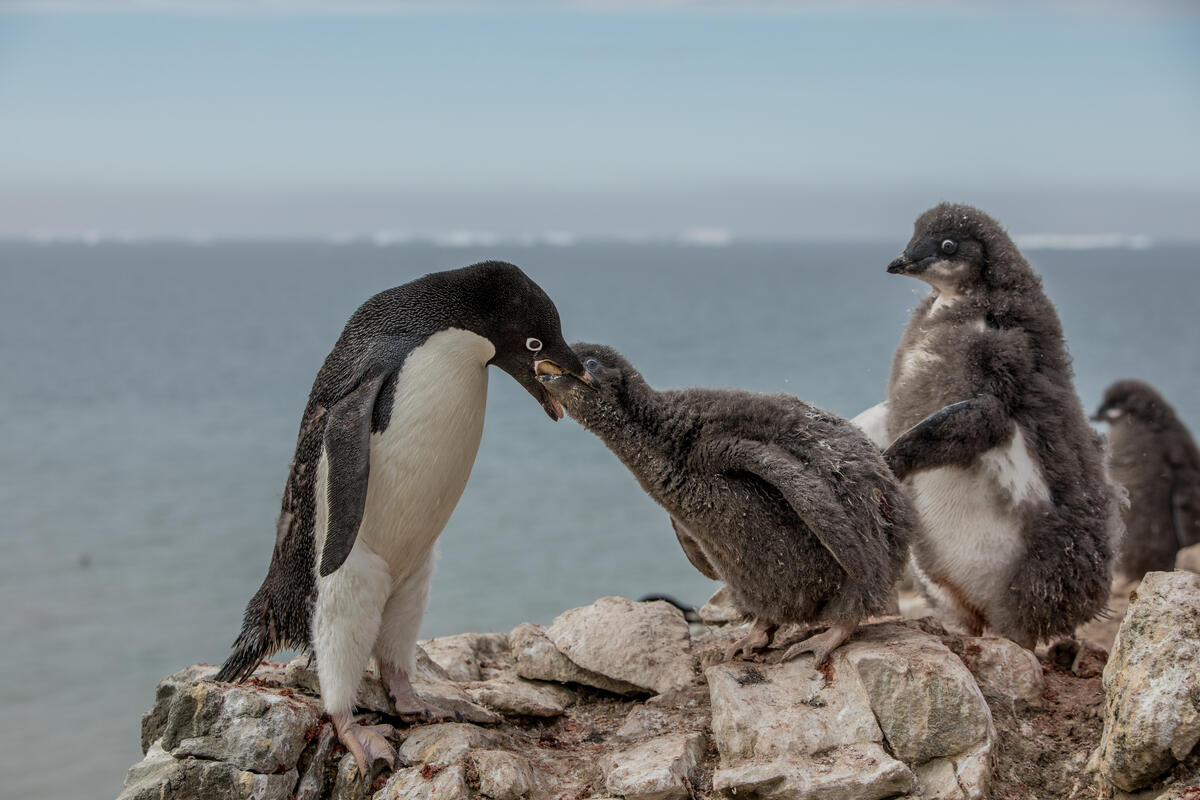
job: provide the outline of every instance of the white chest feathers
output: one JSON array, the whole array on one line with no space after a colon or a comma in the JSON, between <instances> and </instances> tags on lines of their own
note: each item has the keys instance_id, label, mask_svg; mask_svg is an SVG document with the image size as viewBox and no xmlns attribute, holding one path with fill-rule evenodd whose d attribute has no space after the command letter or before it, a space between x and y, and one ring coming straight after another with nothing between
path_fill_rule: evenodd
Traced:
<instances>
[{"instance_id":1,"label":"white chest feathers","mask_svg":"<svg viewBox=\"0 0 1200 800\"><path fill-rule=\"evenodd\" d=\"M495 349L486 338L455 328L436 333L409 354L398 374L388 427L370 437L370 469L364 513L354 548L366 547L386 561L393 579L400 580L422 564L451 515L467 483L478 450L484 423L488 379L487 364ZM325 529L321 507L327 467L323 458L318 477L317 539L322 541Z\"/></svg>"},{"instance_id":2,"label":"white chest feathers","mask_svg":"<svg viewBox=\"0 0 1200 800\"><path fill-rule=\"evenodd\" d=\"M947 467L917 472L908 481L911 498L920 517L926 545L922 550L932 557L932 562L919 565L926 573L951 577L956 585L973 594L1000 591L1009 574L1005 568L1023 555L1025 548L1024 533L1025 505L1049 502L1050 494L1037 463L1028 448L1023 431L1014 423L1012 437L1007 443L986 452L969 468Z\"/></svg>"}]
</instances>

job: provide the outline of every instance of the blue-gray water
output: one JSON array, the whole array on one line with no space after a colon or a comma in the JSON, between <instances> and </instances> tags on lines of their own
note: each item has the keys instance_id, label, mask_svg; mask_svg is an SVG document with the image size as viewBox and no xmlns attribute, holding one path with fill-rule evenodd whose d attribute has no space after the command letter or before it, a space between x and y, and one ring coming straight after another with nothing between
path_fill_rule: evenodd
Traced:
<instances>
[{"instance_id":1,"label":"blue-gray water","mask_svg":"<svg viewBox=\"0 0 1200 800\"><path fill-rule=\"evenodd\" d=\"M312 376L349 315L366 296L430 271L495 257L521 264L558 303L567 339L609 343L625 353L655 386L711 385L788 392L847 416L881 400L892 348L924 285L883 272L905 237L892 242L847 244L739 244L721 248L607 244L490 248L293 244L0 245L0 664L0 769L6 796L48 799L115 796L127 767L139 757L139 718L159 677L196 661L221 662L239 626L241 611L265 572L274 536L274 515ZM610 594L666 592L699 604L713 588L683 558L666 519L600 442L568 420L554 425L514 381L493 370L484 439L470 484L440 543L441 559L423 632L427 636L470 630L504 630ZM1159 386L1194 429L1200 424L1200 247L1164 246L1144 250L1030 251L1060 312L1075 360L1078 390L1090 410L1113 378L1139 376Z\"/></svg>"}]
</instances>

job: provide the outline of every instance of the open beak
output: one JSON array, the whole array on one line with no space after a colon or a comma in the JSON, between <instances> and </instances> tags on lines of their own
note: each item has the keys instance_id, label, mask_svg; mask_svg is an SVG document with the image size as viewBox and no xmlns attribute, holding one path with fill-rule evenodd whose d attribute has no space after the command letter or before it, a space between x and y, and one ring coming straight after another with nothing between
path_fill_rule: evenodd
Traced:
<instances>
[{"instance_id":1,"label":"open beak","mask_svg":"<svg viewBox=\"0 0 1200 800\"><path fill-rule=\"evenodd\" d=\"M593 376L585 370L578 372L569 372L550 359L535 360L533 365L536 376L569 374L576 378L593 390L598 390Z\"/></svg>"}]
</instances>

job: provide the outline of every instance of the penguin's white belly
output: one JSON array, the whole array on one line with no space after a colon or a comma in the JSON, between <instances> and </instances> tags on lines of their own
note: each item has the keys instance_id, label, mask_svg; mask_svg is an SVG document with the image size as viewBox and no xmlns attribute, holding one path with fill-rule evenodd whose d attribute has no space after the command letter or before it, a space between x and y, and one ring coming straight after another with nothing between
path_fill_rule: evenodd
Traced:
<instances>
[{"instance_id":1,"label":"penguin's white belly","mask_svg":"<svg viewBox=\"0 0 1200 800\"><path fill-rule=\"evenodd\" d=\"M495 353L490 341L467 331L452 329L438 332L408 355L397 379L389 424L383 432L371 434L369 477L363 517L354 548L368 548L386 562L393 580L399 581L421 567L451 515L467 483L477 453L483 429L488 381L487 362ZM318 492L325 492L324 481L319 480Z\"/></svg>"},{"instance_id":2,"label":"penguin's white belly","mask_svg":"<svg viewBox=\"0 0 1200 800\"><path fill-rule=\"evenodd\" d=\"M1029 452L1023 432L1016 425L1010 442L983 453L970 468L946 467L917 472L908 479L910 495L920 518L925 540L924 552L931 561L919 565L923 572L933 577L944 576L961 591L979 600L1001 596L1009 576L1008 567L1021 557L1025 549L1023 505L1049 501L1049 492L1036 462Z\"/></svg>"}]
</instances>

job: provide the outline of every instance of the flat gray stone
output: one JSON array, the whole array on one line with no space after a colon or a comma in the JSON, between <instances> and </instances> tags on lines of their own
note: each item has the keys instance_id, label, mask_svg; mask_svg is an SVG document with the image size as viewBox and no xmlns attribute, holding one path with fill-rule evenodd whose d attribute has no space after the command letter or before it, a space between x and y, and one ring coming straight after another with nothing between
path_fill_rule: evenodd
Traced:
<instances>
[{"instance_id":1,"label":"flat gray stone","mask_svg":"<svg viewBox=\"0 0 1200 800\"><path fill-rule=\"evenodd\" d=\"M461 765L455 765L433 772L416 768L401 769L395 772L381 789L373 795L373 800L471 800L471 793L466 780L465 768Z\"/></svg>"},{"instance_id":2,"label":"flat gray stone","mask_svg":"<svg viewBox=\"0 0 1200 800\"><path fill-rule=\"evenodd\" d=\"M175 800L206 800L210 798L229 798L233 800L288 800L298 780L298 773L293 769L283 773L267 775L240 769L229 763L196 759L180 759L173 757L155 742L147 751L145 759L130 769L118 800L161 800L165 797Z\"/></svg>"},{"instance_id":3,"label":"flat gray stone","mask_svg":"<svg viewBox=\"0 0 1200 800\"><path fill-rule=\"evenodd\" d=\"M771 760L805 756L842 746L883 741L883 734L872 712L870 700L859 681L854 676L827 684L822 674L812 668L811 657L774 665L730 662L709 667L705 672L710 691L713 736L723 763L734 763L745 760Z\"/></svg>"},{"instance_id":4,"label":"flat gray stone","mask_svg":"<svg viewBox=\"0 0 1200 800\"><path fill-rule=\"evenodd\" d=\"M745 796L759 800L880 800L906 793L914 787L914 775L904 764L890 757L880 745L867 743L840 747L815 756L800 756L769 762L752 762L718 769L713 775L713 788L735 797Z\"/></svg>"},{"instance_id":5,"label":"flat gray stone","mask_svg":"<svg viewBox=\"0 0 1200 800\"><path fill-rule=\"evenodd\" d=\"M473 749L494 747L498 740L496 734L487 729L464 723L443 723L415 728L398 750L399 763L406 765L437 764L454 764L463 761Z\"/></svg>"},{"instance_id":6,"label":"flat gray stone","mask_svg":"<svg viewBox=\"0 0 1200 800\"><path fill-rule=\"evenodd\" d=\"M421 647L432 661L446 672L449 679L458 682L469 682L487 680L494 677L504 670L514 666L507 633L463 633L419 642Z\"/></svg>"},{"instance_id":7,"label":"flat gray stone","mask_svg":"<svg viewBox=\"0 0 1200 800\"><path fill-rule=\"evenodd\" d=\"M604 597L587 606L569 610L558 616L545 633L559 651L584 669L660 694L684 688L694 680L694 661L691 654L689 628L681 612L665 601L637 602L621 597Z\"/></svg>"},{"instance_id":8,"label":"flat gray stone","mask_svg":"<svg viewBox=\"0 0 1200 800\"><path fill-rule=\"evenodd\" d=\"M971 672L984 696L1017 704L1041 705L1045 685L1042 667L1035 654L1008 639L995 637L972 637L964 640L961 659Z\"/></svg>"},{"instance_id":9,"label":"flat gray stone","mask_svg":"<svg viewBox=\"0 0 1200 800\"><path fill-rule=\"evenodd\" d=\"M549 718L559 716L577 699L575 694L559 684L545 681L533 682L510 673L482 682L466 684L462 687L472 701L503 714Z\"/></svg>"},{"instance_id":10,"label":"flat gray stone","mask_svg":"<svg viewBox=\"0 0 1200 800\"><path fill-rule=\"evenodd\" d=\"M706 748L706 736L700 733L684 733L658 737L644 743L623 749L604 758L602 762L606 791L628 800L682 800L692 795L692 784Z\"/></svg>"},{"instance_id":11,"label":"flat gray stone","mask_svg":"<svg viewBox=\"0 0 1200 800\"><path fill-rule=\"evenodd\" d=\"M536 792L538 785L534 772L526 759L511 753L497 750L475 750L470 757L479 778L479 792L485 797L495 800L521 800Z\"/></svg>"},{"instance_id":12,"label":"flat gray stone","mask_svg":"<svg viewBox=\"0 0 1200 800\"><path fill-rule=\"evenodd\" d=\"M561 653L547 635L545 627L532 623L522 623L508 635L518 675L523 678L585 685L622 695L644 695L647 691L641 687L625 681L617 680L583 668Z\"/></svg>"}]
</instances>

